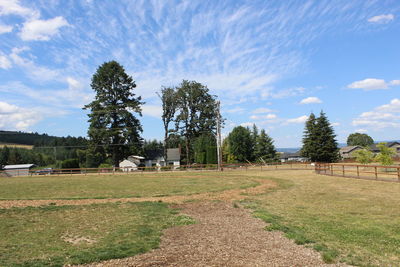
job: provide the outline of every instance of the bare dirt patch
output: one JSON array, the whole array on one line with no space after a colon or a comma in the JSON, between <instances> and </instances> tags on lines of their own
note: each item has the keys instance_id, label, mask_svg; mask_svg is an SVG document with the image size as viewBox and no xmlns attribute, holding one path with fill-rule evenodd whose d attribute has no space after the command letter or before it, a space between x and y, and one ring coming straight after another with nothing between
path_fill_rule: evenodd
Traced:
<instances>
[{"instance_id":1,"label":"bare dirt patch","mask_svg":"<svg viewBox=\"0 0 400 267\"><path fill-rule=\"evenodd\" d=\"M320 254L312 249L297 245L292 241L286 238L279 232L269 232L264 230L266 224L262 221L253 217L246 209L233 207L232 203L224 202L207 201L205 202L188 203L177 205L182 209L182 213L190 216L196 220L198 224L170 228L165 231L161 241L160 248L147 253L128 258L118 259L86 265L91 267L108 266L226 266L335 266L326 264L322 260ZM345 266L338 264L336 266Z\"/></svg>"},{"instance_id":2,"label":"bare dirt patch","mask_svg":"<svg viewBox=\"0 0 400 267\"><path fill-rule=\"evenodd\" d=\"M0 200L0 208L6 209L16 207L34 207L52 205L62 206L67 205L83 205L107 203L123 202L135 202L156 201L160 201L172 203L182 203L193 200L215 200L232 201L244 199L246 195L254 195L263 193L269 188L275 187L276 183L272 181L264 179L257 179L256 181L261 184L257 186L245 189L233 189L220 192L200 193L201 194L169 196L157 197L123 198L101 199L87 199L65 200Z\"/></svg>"}]
</instances>

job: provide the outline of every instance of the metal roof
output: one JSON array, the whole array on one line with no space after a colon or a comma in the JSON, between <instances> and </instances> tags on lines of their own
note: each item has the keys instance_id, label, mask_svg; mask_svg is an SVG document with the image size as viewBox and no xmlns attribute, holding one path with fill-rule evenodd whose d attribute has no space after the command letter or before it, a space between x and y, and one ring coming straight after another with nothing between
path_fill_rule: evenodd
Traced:
<instances>
[{"instance_id":1,"label":"metal roof","mask_svg":"<svg viewBox=\"0 0 400 267\"><path fill-rule=\"evenodd\" d=\"M357 148L364 149L360 146L348 146L340 148L340 152L343 153L349 153Z\"/></svg>"},{"instance_id":2,"label":"metal roof","mask_svg":"<svg viewBox=\"0 0 400 267\"><path fill-rule=\"evenodd\" d=\"M34 164L20 164L16 165L6 165L3 167L5 170L14 169L28 169L33 167L34 166L36 165Z\"/></svg>"}]
</instances>

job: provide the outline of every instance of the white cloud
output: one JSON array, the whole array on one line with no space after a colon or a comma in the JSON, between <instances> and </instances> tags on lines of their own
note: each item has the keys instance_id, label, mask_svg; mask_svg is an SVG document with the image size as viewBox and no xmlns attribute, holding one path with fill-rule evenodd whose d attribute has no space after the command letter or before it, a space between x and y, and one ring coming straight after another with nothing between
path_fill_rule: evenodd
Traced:
<instances>
[{"instance_id":1,"label":"white cloud","mask_svg":"<svg viewBox=\"0 0 400 267\"><path fill-rule=\"evenodd\" d=\"M12 64L8 58L0 52L0 68L4 69L8 69L11 68Z\"/></svg>"},{"instance_id":2,"label":"white cloud","mask_svg":"<svg viewBox=\"0 0 400 267\"><path fill-rule=\"evenodd\" d=\"M44 20L37 19L25 22L21 31L20 34L21 39L25 41L48 41L53 36L58 34L60 28L69 25L67 21L63 17L59 16L52 19Z\"/></svg>"},{"instance_id":3,"label":"white cloud","mask_svg":"<svg viewBox=\"0 0 400 267\"><path fill-rule=\"evenodd\" d=\"M367 127L375 130L379 130L387 128L400 128L400 99L395 98L391 100L389 104L382 105L375 108L372 111L364 112L354 119L352 123L354 126L358 126Z\"/></svg>"},{"instance_id":4,"label":"white cloud","mask_svg":"<svg viewBox=\"0 0 400 267\"><path fill-rule=\"evenodd\" d=\"M0 15L18 15L27 18L36 18L40 16L40 13L36 10L31 9L26 7L24 7L21 5L19 0L0 0Z\"/></svg>"},{"instance_id":5,"label":"white cloud","mask_svg":"<svg viewBox=\"0 0 400 267\"><path fill-rule=\"evenodd\" d=\"M379 15L369 18L368 21L372 23L387 23L393 20L394 20L394 15L392 14L381 14L383 15Z\"/></svg>"},{"instance_id":6,"label":"white cloud","mask_svg":"<svg viewBox=\"0 0 400 267\"><path fill-rule=\"evenodd\" d=\"M0 101L0 128L6 130L25 130L27 129L41 120L40 114L36 111L32 109L22 108L15 105L10 104L6 102Z\"/></svg>"},{"instance_id":7,"label":"white cloud","mask_svg":"<svg viewBox=\"0 0 400 267\"><path fill-rule=\"evenodd\" d=\"M7 33L11 32L13 28L13 26L0 24L0 34Z\"/></svg>"},{"instance_id":8,"label":"white cloud","mask_svg":"<svg viewBox=\"0 0 400 267\"><path fill-rule=\"evenodd\" d=\"M258 108L252 111L252 113L256 114L260 114L272 112L276 112L274 110L267 108Z\"/></svg>"},{"instance_id":9,"label":"white cloud","mask_svg":"<svg viewBox=\"0 0 400 267\"><path fill-rule=\"evenodd\" d=\"M287 123L291 124L293 123L297 124L298 123L305 123L309 117L305 115L295 118L291 119L287 119L286 122Z\"/></svg>"},{"instance_id":10,"label":"white cloud","mask_svg":"<svg viewBox=\"0 0 400 267\"><path fill-rule=\"evenodd\" d=\"M392 82L391 80L389 84L393 86L397 86L400 85L400 80L392 80Z\"/></svg>"},{"instance_id":11,"label":"white cloud","mask_svg":"<svg viewBox=\"0 0 400 267\"><path fill-rule=\"evenodd\" d=\"M251 127L254 126L252 125L256 123L252 122L243 122L245 123L241 123L240 126L245 127Z\"/></svg>"},{"instance_id":12,"label":"white cloud","mask_svg":"<svg viewBox=\"0 0 400 267\"><path fill-rule=\"evenodd\" d=\"M317 97L309 97L302 99L300 102L300 104L319 104L323 102Z\"/></svg>"},{"instance_id":13,"label":"white cloud","mask_svg":"<svg viewBox=\"0 0 400 267\"><path fill-rule=\"evenodd\" d=\"M359 128L361 129L358 129L354 132L359 133L365 133L369 132L365 129Z\"/></svg>"},{"instance_id":14,"label":"white cloud","mask_svg":"<svg viewBox=\"0 0 400 267\"><path fill-rule=\"evenodd\" d=\"M261 120L263 119L268 120L272 120L277 118L277 115L275 114L269 114L265 115L254 115L250 116L250 119L255 120Z\"/></svg>"},{"instance_id":15,"label":"white cloud","mask_svg":"<svg viewBox=\"0 0 400 267\"><path fill-rule=\"evenodd\" d=\"M372 90L376 90L387 89L391 86L395 86L400 85L400 80L393 80L389 82L387 82L382 79L368 78L360 81L356 81L348 85L347 87L351 89L355 89Z\"/></svg>"},{"instance_id":16,"label":"white cloud","mask_svg":"<svg viewBox=\"0 0 400 267\"><path fill-rule=\"evenodd\" d=\"M340 126L340 123L338 122L334 122L330 124L332 125L331 126L337 127L335 126Z\"/></svg>"},{"instance_id":17,"label":"white cloud","mask_svg":"<svg viewBox=\"0 0 400 267\"><path fill-rule=\"evenodd\" d=\"M159 105L154 105L144 104L142 107L142 113L144 116L148 116L160 119L161 121L162 111L162 107Z\"/></svg>"}]
</instances>

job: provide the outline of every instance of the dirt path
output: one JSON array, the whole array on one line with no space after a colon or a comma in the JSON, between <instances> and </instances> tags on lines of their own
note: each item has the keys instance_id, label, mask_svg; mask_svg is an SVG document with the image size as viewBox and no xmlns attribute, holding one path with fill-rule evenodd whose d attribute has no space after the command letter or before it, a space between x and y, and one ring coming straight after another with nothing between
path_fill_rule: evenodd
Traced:
<instances>
[{"instance_id":1,"label":"dirt path","mask_svg":"<svg viewBox=\"0 0 400 267\"><path fill-rule=\"evenodd\" d=\"M0 200L0 208L6 209L16 207L27 207L29 206L34 207L50 205L64 206L65 205L84 205L105 203L128 202L161 201L171 203L183 203L190 200L215 200L232 201L244 199L246 194L254 195L262 193L269 188L275 187L276 185L273 181L262 179L257 179L256 181L261 184L257 186L245 189L233 189L220 192L204 193L189 195L182 195L159 197L145 197L100 199L87 199L65 200Z\"/></svg>"},{"instance_id":2,"label":"dirt path","mask_svg":"<svg viewBox=\"0 0 400 267\"><path fill-rule=\"evenodd\" d=\"M113 266L217 266L334 266L323 263L320 255L312 249L297 245L292 241L286 238L279 232L269 232L263 229L267 225L260 220L255 218L245 209L233 207L232 203L204 201L206 202L186 203L177 206L183 209L182 212L197 220L197 224L170 228L165 231L161 241L160 248L147 253L128 258L118 259L86 265L86 267Z\"/></svg>"}]
</instances>

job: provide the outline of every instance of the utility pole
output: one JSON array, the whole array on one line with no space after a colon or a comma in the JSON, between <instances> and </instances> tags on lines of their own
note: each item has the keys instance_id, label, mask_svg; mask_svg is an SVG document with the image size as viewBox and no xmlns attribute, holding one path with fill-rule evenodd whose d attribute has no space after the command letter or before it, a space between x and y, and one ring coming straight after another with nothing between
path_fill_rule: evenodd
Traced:
<instances>
[{"instance_id":1,"label":"utility pole","mask_svg":"<svg viewBox=\"0 0 400 267\"><path fill-rule=\"evenodd\" d=\"M216 104L217 125L217 147L218 168L219 172L223 170L222 165L222 155L221 146L222 148L221 141L221 124L220 105L220 101L217 101Z\"/></svg>"}]
</instances>

